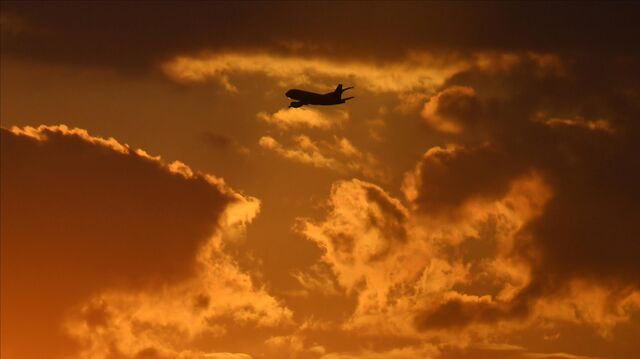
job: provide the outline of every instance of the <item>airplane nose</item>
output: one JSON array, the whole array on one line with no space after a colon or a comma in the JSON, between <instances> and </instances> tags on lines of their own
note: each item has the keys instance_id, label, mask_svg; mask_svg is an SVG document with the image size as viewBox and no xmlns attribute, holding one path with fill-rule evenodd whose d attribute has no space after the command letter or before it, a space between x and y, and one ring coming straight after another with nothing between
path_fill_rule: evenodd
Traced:
<instances>
[{"instance_id":1,"label":"airplane nose","mask_svg":"<svg viewBox=\"0 0 640 359\"><path fill-rule=\"evenodd\" d=\"M288 90L285 94L285 96L290 97L291 97L292 91L293 90Z\"/></svg>"}]
</instances>

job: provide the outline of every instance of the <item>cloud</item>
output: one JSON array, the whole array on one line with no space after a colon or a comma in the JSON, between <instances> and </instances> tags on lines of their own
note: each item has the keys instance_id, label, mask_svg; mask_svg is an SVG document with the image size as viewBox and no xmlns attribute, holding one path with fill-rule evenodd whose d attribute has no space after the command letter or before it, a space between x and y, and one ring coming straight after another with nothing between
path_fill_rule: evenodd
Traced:
<instances>
[{"instance_id":1,"label":"cloud","mask_svg":"<svg viewBox=\"0 0 640 359\"><path fill-rule=\"evenodd\" d=\"M323 168L345 173L359 173L367 177L377 179L385 179L386 177L377 160L371 153L365 152L357 148L345 137L334 137L334 142L317 142L304 135L293 136L294 144L290 147L286 147L271 136L264 136L259 139L259 145L263 148L270 150L287 159L304 164L319 168Z\"/></svg>"},{"instance_id":2,"label":"cloud","mask_svg":"<svg viewBox=\"0 0 640 359\"><path fill-rule=\"evenodd\" d=\"M555 290L572 278L588 278L611 283L619 281L636 286L639 268L627 254L634 245L627 239L636 236L638 228L630 218L638 214L638 208L633 204L640 193L632 183L638 180L637 159L630 154L638 151L637 138L639 133L634 119L640 112L637 103L637 85L627 80L628 74L638 72L638 62L628 63L624 71L598 73L596 67L612 65L616 60L574 58L561 74L553 72L541 75L533 71L533 63L522 63L503 73L490 75L476 70L466 71L453 77L446 86L463 85L472 86L478 94L500 90L497 95L481 98L482 114L474 126L493 151L459 151L466 160L451 155L443 169L446 178L423 179L415 205L426 205L435 189L443 188L441 184L452 180L455 188L457 179L472 175L475 179L453 192L465 196L493 196L504 187L507 179L532 168L543 174L554 193L542 216L530 224L527 232L535 238L533 248L523 248L524 251L538 250L541 257L536 265L540 281L538 290ZM488 167L485 171L461 165L467 161ZM467 148L475 146L469 138L461 136L457 139ZM617 89L611 92L606 86L608 82L618 83ZM459 198L452 196L444 202L455 203ZM425 157L422 165L426 168L431 161Z\"/></svg>"},{"instance_id":3,"label":"cloud","mask_svg":"<svg viewBox=\"0 0 640 359\"><path fill-rule=\"evenodd\" d=\"M480 115L480 107L475 92L472 88L460 86L453 86L442 91L431 97L422 110L421 115L426 122L433 128L439 131L447 133L461 133L464 129L458 121L458 117L469 118ZM470 122L469 120L464 122Z\"/></svg>"},{"instance_id":4,"label":"cloud","mask_svg":"<svg viewBox=\"0 0 640 359\"><path fill-rule=\"evenodd\" d=\"M312 141L308 136L301 135L293 138L296 143L295 147L288 149L285 147L272 137L268 136L264 136L259 139L259 145L266 149L271 150L284 157L291 160L321 168L338 169L339 167L339 163L336 159L325 156L320 150L317 144Z\"/></svg>"},{"instance_id":5,"label":"cloud","mask_svg":"<svg viewBox=\"0 0 640 359\"><path fill-rule=\"evenodd\" d=\"M328 57L307 57L295 54L283 55L265 51L225 52L208 52L192 55L180 55L163 63L162 69L168 77L180 83L189 84L210 81L218 82L235 93L237 89L228 81L240 75L259 75L278 81L279 87L306 86L318 91L332 90L335 83L349 81L349 84L376 94L396 93L401 101L397 108L402 113L407 113L420 106L421 102L440 88L448 80L467 71L477 71L492 75L502 75L524 65L530 66L534 74L541 77L550 75L563 76L564 64L561 58L554 54L525 51L480 51L470 54L459 52L430 52L423 50L413 50L394 60L381 63L358 60L338 60ZM464 85L445 90L442 96L442 103L438 111L439 96L435 95L433 103L423 109L423 117L435 126L444 126L445 131L454 132L458 130L447 117L463 115L475 115L476 102L474 90Z\"/></svg>"},{"instance_id":6,"label":"cloud","mask_svg":"<svg viewBox=\"0 0 640 359\"><path fill-rule=\"evenodd\" d=\"M371 184L356 180L335 183L332 187L329 204L332 211L327 222L319 224L305 222L303 232L325 250L324 256L330 265L346 270L348 267L377 261L392 253L394 245L406 241L406 232L403 226L407 216L407 212L400 202L386 194L381 188ZM354 273L339 277L340 282L349 290L353 290L355 286L362 278ZM337 272L344 273L342 269Z\"/></svg>"},{"instance_id":7,"label":"cloud","mask_svg":"<svg viewBox=\"0 0 640 359\"><path fill-rule=\"evenodd\" d=\"M216 133L209 131L202 133L202 140L212 147L215 148L227 148L233 144L233 140L231 137L221 134Z\"/></svg>"},{"instance_id":8,"label":"cloud","mask_svg":"<svg viewBox=\"0 0 640 359\"><path fill-rule=\"evenodd\" d=\"M226 135L217 133L210 131L206 131L201 133L200 137L203 142L213 149L218 150L225 150L232 149L241 154L249 154L249 149L243 146L231 137Z\"/></svg>"},{"instance_id":9,"label":"cloud","mask_svg":"<svg viewBox=\"0 0 640 359\"><path fill-rule=\"evenodd\" d=\"M506 193L509 183L517 176L527 170L526 164L510 161L509 155L492 145L482 145L471 148L455 144L451 144L445 147L433 147L426 151L414 170L406 174L403 185L403 192L412 205L419 210L434 212L459 207L471 197L497 199Z\"/></svg>"},{"instance_id":10,"label":"cloud","mask_svg":"<svg viewBox=\"0 0 640 359\"><path fill-rule=\"evenodd\" d=\"M312 266L309 271L297 271L291 274L297 281L303 289L303 292L295 293L296 295L307 296L311 294L332 295L338 295L340 294L336 286L335 280L330 271L330 269L325 266L318 263Z\"/></svg>"},{"instance_id":11,"label":"cloud","mask_svg":"<svg viewBox=\"0 0 640 359\"><path fill-rule=\"evenodd\" d=\"M299 336L295 335L288 335L286 336L274 336L269 338L265 341L265 345L270 349L275 352L279 352L283 355L294 358L298 356L298 354L305 350L305 346L303 340Z\"/></svg>"},{"instance_id":12,"label":"cloud","mask_svg":"<svg viewBox=\"0 0 640 359\"><path fill-rule=\"evenodd\" d=\"M199 338L204 336L222 343L239 327L244 329L243 337L249 342L253 331L268 328L286 327L292 324L292 312L254 283L248 273L242 271L234 260L215 246L214 242L209 249L200 254L201 271L189 280L160 290L117 291L105 292L95 296L80 309L78 314L69 318L65 324L69 333L84 345L79 357L106 358L117 353L124 358L133 358L143 349L153 347L171 357L199 358L225 354L212 354L211 350L200 353L193 351ZM98 326L87 314L97 307L108 313ZM248 354L233 354L241 357ZM214 345L209 345L212 349L216 349Z\"/></svg>"},{"instance_id":13,"label":"cloud","mask_svg":"<svg viewBox=\"0 0 640 359\"><path fill-rule=\"evenodd\" d=\"M302 219L298 228L304 236L318 245L323 251L321 261L331 267L341 287L357 296L357 305L351 316L343 325L343 329L379 335L436 336L446 343L464 343L469 338L466 333L483 336L502 332L507 333L518 328L540 325L546 321L561 321L586 324L595 328L605 337L617 325L629 320L638 307L638 290L628 283L620 286L607 282L579 281L562 282L572 289L551 293L546 291L536 292L539 281L549 275L538 269L538 260L546 254L536 249L537 243L528 228L543 217L548 205L556 197L543 175L535 173L514 175L506 183L507 189L489 196L468 196L454 201L454 211L441 212L431 207L406 207L379 187L359 180L337 182L333 185L329 199L327 216L321 221Z\"/></svg>"},{"instance_id":14,"label":"cloud","mask_svg":"<svg viewBox=\"0 0 640 359\"><path fill-rule=\"evenodd\" d=\"M377 142L385 142L385 138L384 134L386 127L386 122L380 118L369 120L365 122L367 129L368 134L371 139Z\"/></svg>"},{"instance_id":15,"label":"cloud","mask_svg":"<svg viewBox=\"0 0 640 359\"><path fill-rule=\"evenodd\" d=\"M540 214L549 194L539 175L531 174L514 181L507 192L498 199L479 199L466 202L454 216L426 216L419 210L408 208L378 186L358 180L336 182L332 187L328 204L328 214L321 222L301 218L298 229L304 236L318 245L323 251L322 262L331 267L340 285L349 293L356 293L358 300L356 308L344 328L366 332L413 336L420 336L420 331L437 332L442 329L449 330L477 323L490 323L522 316L516 294L529 283L528 267L511 254L516 243L519 232L534 218ZM463 247L477 241L487 248L484 252L470 251Z\"/></svg>"},{"instance_id":16,"label":"cloud","mask_svg":"<svg viewBox=\"0 0 640 359\"><path fill-rule=\"evenodd\" d=\"M538 120L542 122L551 127L574 127L583 128L594 131L601 131L611 133L615 132L609 121L605 119L587 120L580 116L577 116L573 118L567 118L549 117L542 113L538 113L537 116Z\"/></svg>"},{"instance_id":17,"label":"cloud","mask_svg":"<svg viewBox=\"0 0 640 359\"><path fill-rule=\"evenodd\" d=\"M168 163L114 140L91 136L86 131L62 126L1 129L2 139L2 356L26 358L65 357L80 350L97 358L113 355L154 357L153 351L140 354L147 347L159 349L157 356L184 351L161 340L169 327L181 334L224 330L223 322L214 319L228 317L235 322L267 326L280 325L289 322L291 313L251 280L224 251L225 237L241 232L259 211L259 200L231 190L220 178L195 172L181 162ZM24 338L38 338L37 346ZM212 317L210 324L202 320L206 316Z\"/></svg>"},{"instance_id":18,"label":"cloud","mask_svg":"<svg viewBox=\"0 0 640 359\"><path fill-rule=\"evenodd\" d=\"M270 115L265 112L260 112L255 116L260 120L278 127L282 129L289 129L299 127L305 127L321 129L325 130L334 127L339 126L344 122L348 120L349 116L348 112L340 110L331 112L322 111L309 108L290 108L286 109L282 109Z\"/></svg>"},{"instance_id":19,"label":"cloud","mask_svg":"<svg viewBox=\"0 0 640 359\"><path fill-rule=\"evenodd\" d=\"M419 313L416 318L416 324L420 329L463 328L477 322L484 323L494 323L505 318L509 318L514 316L512 310L505 308L499 304L495 303L490 296L465 296L456 294L434 308L427 309Z\"/></svg>"},{"instance_id":20,"label":"cloud","mask_svg":"<svg viewBox=\"0 0 640 359\"><path fill-rule=\"evenodd\" d=\"M212 80L220 81L238 74L258 74L278 80L282 86L308 85L315 82L331 87L333 82L323 83L328 80L332 82L349 80L349 82L372 92L397 92L432 89L450 75L470 65L462 61L449 61L424 53L417 53L409 56L406 60L384 64L376 64L353 60L341 61L325 58L312 58L296 56L285 56L268 53L238 53L229 52L225 53L213 53L200 56L179 56L165 63L163 67L166 74L177 81L188 83Z\"/></svg>"}]
</instances>

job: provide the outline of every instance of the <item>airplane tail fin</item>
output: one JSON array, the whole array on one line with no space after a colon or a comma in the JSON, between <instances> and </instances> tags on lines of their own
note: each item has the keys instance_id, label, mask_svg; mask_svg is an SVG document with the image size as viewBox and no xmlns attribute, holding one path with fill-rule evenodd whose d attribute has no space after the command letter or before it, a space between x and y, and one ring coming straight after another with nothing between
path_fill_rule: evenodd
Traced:
<instances>
[{"instance_id":1,"label":"airplane tail fin","mask_svg":"<svg viewBox=\"0 0 640 359\"><path fill-rule=\"evenodd\" d=\"M355 88L353 86L344 88L342 84L339 84L336 88L334 92L336 93L340 93L340 94L347 90Z\"/></svg>"}]
</instances>

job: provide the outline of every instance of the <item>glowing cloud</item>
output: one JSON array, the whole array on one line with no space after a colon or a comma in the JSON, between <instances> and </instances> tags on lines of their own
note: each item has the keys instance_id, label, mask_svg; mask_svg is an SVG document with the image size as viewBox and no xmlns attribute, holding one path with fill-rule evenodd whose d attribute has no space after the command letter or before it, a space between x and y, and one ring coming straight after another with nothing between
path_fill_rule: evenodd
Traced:
<instances>
[{"instance_id":1,"label":"glowing cloud","mask_svg":"<svg viewBox=\"0 0 640 359\"><path fill-rule=\"evenodd\" d=\"M372 92L400 92L421 89L431 89L453 73L469 65L455 58L439 58L423 53L411 54L406 61L381 64L376 64L352 60L340 61L331 59L309 58L293 56L284 56L266 53L235 53L229 52L206 54L199 56L179 56L165 63L163 67L166 74L177 81L188 82L196 82L208 80L217 80L230 90L236 90L229 82L229 76L241 73L261 74L281 81L282 86L305 85L313 83L318 79L330 79L342 81L346 79Z\"/></svg>"},{"instance_id":2,"label":"glowing cloud","mask_svg":"<svg viewBox=\"0 0 640 359\"><path fill-rule=\"evenodd\" d=\"M303 127L316 128L325 130L334 127L339 126L344 122L348 120L349 116L348 112L340 110L332 112L328 112L309 108L301 108L297 109L291 108L286 109L282 109L270 115L265 112L260 112L255 116L260 120L283 129L287 129L299 127Z\"/></svg>"},{"instance_id":3,"label":"glowing cloud","mask_svg":"<svg viewBox=\"0 0 640 359\"><path fill-rule=\"evenodd\" d=\"M264 136L259 139L259 145L264 148L270 150L287 159L300 163L310 165L314 167L330 169L336 171L346 173L355 172L370 178L385 180L386 176L383 170L379 169L379 164L376 158L371 154L360 150L353 145L347 138L341 137L334 137L334 142L317 142L305 135L293 136L294 145L286 147L271 136Z\"/></svg>"}]
</instances>

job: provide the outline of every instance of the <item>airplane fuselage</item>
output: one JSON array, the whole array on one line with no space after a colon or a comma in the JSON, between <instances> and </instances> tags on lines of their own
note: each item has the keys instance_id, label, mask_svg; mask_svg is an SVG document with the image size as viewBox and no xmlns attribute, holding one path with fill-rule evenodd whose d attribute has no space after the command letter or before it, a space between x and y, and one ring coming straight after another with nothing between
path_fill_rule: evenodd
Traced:
<instances>
[{"instance_id":1,"label":"airplane fuselage","mask_svg":"<svg viewBox=\"0 0 640 359\"><path fill-rule=\"evenodd\" d=\"M353 87L343 88L340 83L335 90L328 93L322 94L296 89L292 89L284 93L287 97L296 101L290 103L290 107L297 108L306 105L335 105L344 103L354 97L342 98L342 93Z\"/></svg>"},{"instance_id":2,"label":"airplane fuselage","mask_svg":"<svg viewBox=\"0 0 640 359\"><path fill-rule=\"evenodd\" d=\"M293 89L286 92L286 96L291 99L299 101L305 104L316 105L333 105L338 104L346 102L341 99L341 93L332 92L321 94L306 91L297 89Z\"/></svg>"}]
</instances>

